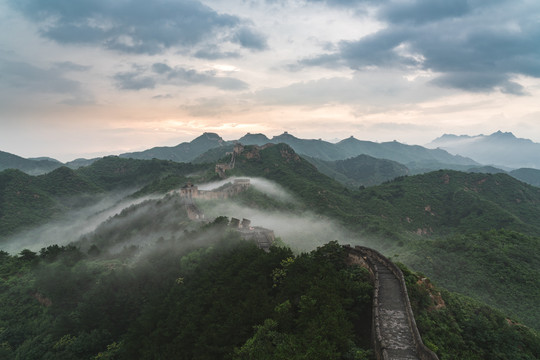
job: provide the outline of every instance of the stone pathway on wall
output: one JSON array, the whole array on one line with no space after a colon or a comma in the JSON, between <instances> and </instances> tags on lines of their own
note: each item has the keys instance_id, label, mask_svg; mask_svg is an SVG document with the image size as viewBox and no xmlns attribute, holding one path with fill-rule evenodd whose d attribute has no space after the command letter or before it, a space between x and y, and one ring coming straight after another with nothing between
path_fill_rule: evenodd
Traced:
<instances>
[{"instance_id":1,"label":"stone pathway on wall","mask_svg":"<svg viewBox=\"0 0 540 360\"><path fill-rule=\"evenodd\" d=\"M398 279L388 268L378 261L376 264L378 271L380 285L379 294L379 308L380 330L386 346L386 349L389 359L418 359L412 334L406 315L406 308L403 300Z\"/></svg>"}]
</instances>

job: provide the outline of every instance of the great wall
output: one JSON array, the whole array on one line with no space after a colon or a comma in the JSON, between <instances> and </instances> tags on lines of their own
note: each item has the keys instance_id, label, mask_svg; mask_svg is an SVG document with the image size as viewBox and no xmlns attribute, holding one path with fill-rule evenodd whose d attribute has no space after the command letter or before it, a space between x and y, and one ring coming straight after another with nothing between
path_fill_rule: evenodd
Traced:
<instances>
[{"instance_id":1,"label":"great wall","mask_svg":"<svg viewBox=\"0 0 540 360\"><path fill-rule=\"evenodd\" d=\"M374 291L372 313L372 338L373 348L378 360L439 360L436 354L424 345L417 327L413 312L410 303L404 278L400 269L388 259L378 252L370 248L359 246L353 247L347 246L349 261L369 269L374 285ZM250 186L250 179L235 179L233 183L229 183L215 190L199 190L197 186L190 183L181 188L179 192L184 202L189 218L196 221L205 221L204 213L198 208L193 199L215 200L226 199L247 190ZM253 241L263 250L268 252L275 239L274 231L260 227L253 227L250 220L231 218L228 227L238 232L243 239ZM216 167L216 173L226 169ZM234 154L232 163L234 167Z\"/></svg>"},{"instance_id":2,"label":"great wall","mask_svg":"<svg viewBox=\"0 0 540 360\"><path fill-rule=\"evenodd\" d=\"M208 200L220 200L227 199L242 192L247 190L250 186L250 179L234 179L233 183L228 183L214 190L200 190L197 186L190 183L187 184L178 191L182 200L183 200L185 209L190 220L199 221L206 221L204 214L195 203L193 199ZM246 219L239 220L233 217L228 224L229 228L239 233L240 237L246 240L255 242L258 247L268 252L275 239L274 231L258 226L252 226L250 220Z\"/></svg>"},{"instance_id":3,"label":"great wall","mask_svg":"<svg viewBox=\"0 0 540 360\"><path fill-rule=\"evenodd\" d=\"M404 277L400 269L388 259L378 252L367 247L357 246L353 248L349 246L348 251L351 262L361 265L369 269L374 283L374 290L372 314L372 339L374 350L378 360L403 360L408 359L431 360L438 360L437 355L424 345L417 327L409 299Z\"/></svg>"}]
</instances>

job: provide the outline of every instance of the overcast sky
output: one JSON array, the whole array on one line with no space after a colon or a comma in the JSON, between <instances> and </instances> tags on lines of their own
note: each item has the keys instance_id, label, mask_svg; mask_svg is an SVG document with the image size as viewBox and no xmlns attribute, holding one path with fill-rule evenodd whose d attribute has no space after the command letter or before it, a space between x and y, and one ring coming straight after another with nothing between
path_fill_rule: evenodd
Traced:
<instances>
[{"instance_id":1,"label":"overcast sky","mask_svg":"<svg viewBox=\"0 0 540 360\"><path fill-rule=\"evenodd\" d=\"M188 141L206 131L216 132L226 139L236 139L248 132L261 132L271 137L286 131L302 138L341 139L352 135L359 139L381 141L397 140L408 144L424 144L445 133L477 135L503 130L540 143L540 0L235 0L0 0L0 149L23 156L50 156L62 160L125 152Z\"/></svg>"}]
</instances>

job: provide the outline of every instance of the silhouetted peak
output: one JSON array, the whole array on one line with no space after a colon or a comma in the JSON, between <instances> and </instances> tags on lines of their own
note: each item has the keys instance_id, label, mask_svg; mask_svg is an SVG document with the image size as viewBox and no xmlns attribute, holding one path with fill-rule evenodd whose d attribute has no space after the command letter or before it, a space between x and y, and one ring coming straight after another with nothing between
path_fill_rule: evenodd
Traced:
<instances>
[{"instance_id":1,"label":"silhouetted peak","mask_svg":"<svg viewBox=\"0 0 540 360\"><path fill-rule=\"evenodd\" d=\"M490 137L500 138L507 139L513 139L517 138L512 134L514 133L508 132L503 132L499 130L499 131L496 132L490 135Z\"/></svg>"},{"instance_id":2,"label":"silhouetted peak","mask_svg":"<svg viewBox=\"0 0 540 360\"><path fill-rule=\"evenodd\" d=\"M273 139L273 140L286 139L297 139L296 137L290 134L286 131L284 133L278 136L274 136Z\"/></svg>"},{"instance_id":3,"label":"silhouetted peak","mask_svg":"<svg viewBox=\"0 0 540 360\"><path fill-rule=\"evenodd\" d=\"M205 132L203 134L191 141L192 145L194 143L202 143L210 141L211 142L220 142L220 143L224 141L217 133Z\"/></svg>"}]
</instances>

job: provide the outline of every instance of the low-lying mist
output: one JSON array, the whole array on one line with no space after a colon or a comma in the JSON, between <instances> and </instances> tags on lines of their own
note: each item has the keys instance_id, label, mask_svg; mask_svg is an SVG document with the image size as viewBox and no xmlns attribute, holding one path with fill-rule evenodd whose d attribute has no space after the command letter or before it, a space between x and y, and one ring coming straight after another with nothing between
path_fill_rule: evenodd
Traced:
<instances>
[{"instance_id":1,"label":"low-lying mist","mask_svg":"<svg viewBox=\"0 0 540 360\"><path fill-rule=\"evenodd\" d=\"M0 244L0 249L12 253L17 253L24 249L28 249L35 251L50 245L65 245L77 240L83 235L95 230L98 225L130 206L141 203L149 199L155 199L162 196L154 196L136 199L131 199L126 197L131 191L123 191L112 194L109 194L93 204L88 206L66 214L61 218L29 230L25 230L4 239Z\"/></svg>"},{"instance_id":2,"label":"low-lying mist","mask_svg":"<svg viewBox=\"0 0 540 360\"><path fill-rule=\"evenodd\" d=\"M153 246L157 241L170 240L180 244L195 230L218 216L251 220L253 226L260 226L271 230L295 251L309 251L332 240L337 240L341 243L359 244L367 243L330 219L302 209L295 197L278 185L265 179L257 178L249 178L253 189L285 204L291 210L267 211L255 206L248 206L238 203L235 199L215 200L208 202L197 200L205 210L205 220L201 222L189 220L185 209L185 203L178 192L170 192L165 195L157 195L136 199L127 198L128 192L120 193L104 198L92 205L67 215L61 219L15 235L5 240L0 248L11 253L17 253L26 248L35 251L53 244L62 245L74 243L86 252L93 244L111 254L118 253L129 247L146 248ZM214 190L238 178L229 178L219 182L203 184L196 184L200 190ZM212 242L202 237L199 240L190 238L188 242L201 244Z\"/></svg>"},{"instance_id":3,"label":"low-lying mist","mask_svg":"<svg viewBox=\"0 0 540 360\"><path fill-rule=\"evenodd\" d=\"M234 183L235 180L242 179L249 179L252 187L258 191L271 197L279 201L286 202L295 202L295 197L278 184L271 181L263 178L251 177L232 177L216 182L207 183L198 185L198 189L208 191L217 189L222 186L228 183Z\"/></svg>"},{"instance_id":4,"label":"low-lying mist","mask_svg":"<svg viewBox=\"0 0 540 360\"><path fill-rule=\"evenodd\" d=\"M309 212L304 212L300 214L291 212L282 212L266 211L238 204L233 201L224 201L212 208L206 213L207 217L224 216L237 218L241 220L243 218L251 220L251 226L260 226L274 231L275 236L280 238L294 250L303 251L309 251L332 240L336 240L344 244L358 241L354 241L354 236L338 225L331 220Z\"/></svg>"}]
</instances>

